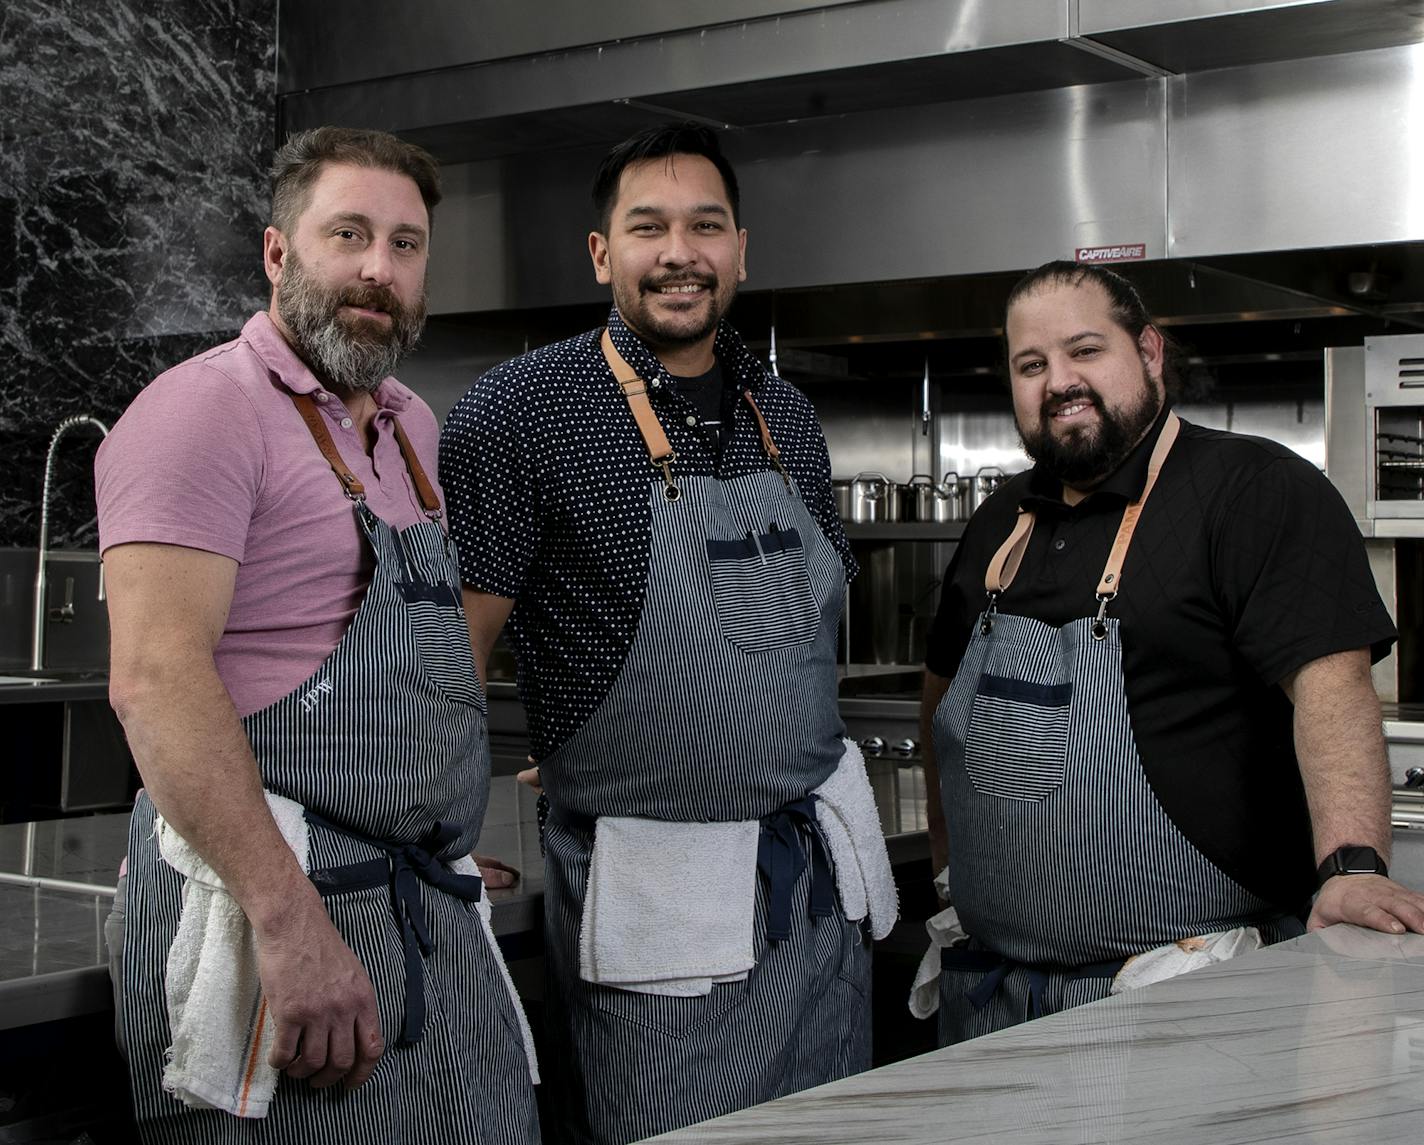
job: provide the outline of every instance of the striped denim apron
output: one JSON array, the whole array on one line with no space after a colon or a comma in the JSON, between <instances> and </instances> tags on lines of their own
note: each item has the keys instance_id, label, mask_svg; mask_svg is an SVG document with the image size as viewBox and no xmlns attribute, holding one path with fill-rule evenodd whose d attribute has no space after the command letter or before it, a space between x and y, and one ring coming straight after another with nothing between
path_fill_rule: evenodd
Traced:
<instances>
[{"instance_id":1,"label":"striped denim apron","mask_svg":"<svg viewBox=\"0 0 1424 1145\"><path fill-rule=\"evenodd\" d=\"M1300 932L1298 921L1285 918L1217 867L1190 842L1158 803L1137 754L1124 688L1119 622L1105 613L1119 586L1121 567L1136 519L1175 436L1176 415L1169 415L1142 495L1127 511L1097 593L1098 613L1057 628L1029 618L997 613L997 600L1026 549L1033 515L1021 509L1019 523L991 564L986 583L990 598L950 687L934 715L934 738L946 824L950 893L970 945L944 951L940 983L939 1040L945 1045L1107 996L1124 958L1188 937L1248 925L1261 926L1266 942Z\"/></svg>"},{"instance_id":2,"label":"striped denim apron","mask_svg":"<svg viewBox=\"0 0 1424 1145\"><path fill-rule=\"evenodd\" d=\"M868 1068L870 947L858 924L847 923L832 895L829 915L814 916L812 827L791 808L832 773L844 749L836 695L836 632L844 594L844 567L786 476L772 470L730 480L665 474L651 483L651 545L645 601L632 647L610 692L578 732L539 764L552 809L546 827L545 909L549 1036L543 1067L554 1123L545 1132L567 1141L627 1142L697 1122ZM596 818L606 813L688 822L763 819L763 831L806 849L805 870L784 890L790 899L786 938L767 938L769 880L758 878L754 966L745 981L714 985L706 997L682 998L643 994L583 982L579 976L579 928ZM694 886L688 895L718 895L716 886Z\"/></svg>"},{"instance_id":3,"label":"striped denim apron","mask_svg":"<svg viewBox=\"0 0 1424 1145\"><path fill-rule=\"evenodd\" d=\"M241 1119L224 1112L190 1110L160 1089L169 1036L164 987L166 955L180 921L182 878L160 858L152 834L154 808L141 792L130 825L126 926L119 1003L137 1117L145 1141L191 1143L345 1141L537 1142L537 1118L517 1017L477 909L478 879L461 882L439 862L419 876L412 869L431 854L446 862L472 851L488 799L490 773L485 709L458 595L458 568L454 546L438 522L438 503L401 431L396 434L431 520L397 531L366 507L358 484L349 491L360 531L371 546L376 564L366 596L336 648L301 686L243 721L265 788L303 804L310 819L310 869L334 924L371 976L387 1047L369 1081L351 1093L338 1086L320 1090L282 1074L266 1119Z\"/></svg>"}]
</instances>

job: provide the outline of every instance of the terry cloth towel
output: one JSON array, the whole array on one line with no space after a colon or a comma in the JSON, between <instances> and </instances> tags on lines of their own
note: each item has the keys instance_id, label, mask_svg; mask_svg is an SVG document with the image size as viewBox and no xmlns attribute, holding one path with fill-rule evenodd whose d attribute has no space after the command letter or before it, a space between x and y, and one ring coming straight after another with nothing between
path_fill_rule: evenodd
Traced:
<instances>
[{"instance_id":1,"label":"terry cloth towel","mask_svg":"<svg viewBox=\"0 0 1424 1145\"><path fill-rule=\"evenodd\" d=\"M848 921L860 921L868 916L873 939L883 939L893 927L898 916L898 895L885 843L883 829L861 751L854 741L844 738L845 751L834 773L815 790L817 819L832 856L842 908Z\"/></svg>"},{"instance_id":2,"label":"terry cloth towel","mask_svg":"<svg viewBox=\"0 0 1424 1145\"><path fill-rule=\"evenodd\" d=\"M1263 944L1259 928L1248 926L1183 939L1129 958L1112 981L1111 991L1113 995L1168 979L1260 948Z\"/></svg>"},{"instance_id":3,"label":"terry cloth towel","mask_svg":"<svg viewBox=\"0 0 1424 1145\"><path fill-rule=\"evenodd\" d=\"M684 996L708 995L714 983L743 979L754 963L754 928L759 820L709 823L672 822L629 817L601 817L597 822L580 927L580 975L583 980L642 993Z\"/></svg>"},{"instance_id":4,"label":"terry cloth towel","mask_svg":"<svg viewBox=\"0 0 1424 1145\"><path fill-rule=\"evenodd\" d=\"M936 1013L939 1005L939 983L941 968L940 951L967 937L960 924L956 908L950 906L925 921L925 926L930 938L930 944L916 971L908 1001L909 1008L914 1018L925 1019ZM941 885L938 875L935 881L937 887Z\"/></svg>"},{"instance_id":5,"label":"terry cloth towel","mask_svg":"<svg viewBox=\"0 0 1424 1145\"><path fill-rule=\"evenodd\" d=\"M162 1081L165 1091L193 1107L221 1109L242 1118L264 1118L277 1083L277 1071L267 1063L275 1032L263 997L257 967L255 941L245 915L206 862L161 816L154 825L161 857L187 879L180 922L167 962L166 991L172 1041ZM273 817L304 872L308 871L308 829L301 805L269 792L265 794Z\"/></svg>"},{"instance_id":6,"label":"terry cloth towel","mask_svg":"<svg viewBox=\"0 0 1424 1145\"><path fill-rule=\"evenodd\" d=\"M475 905L485 931L486 937L511 1000L518 1022L532 1085L541 1084L532 1032L523 1007L494 934L491 921L492 907L489 895L486 890ZM447 864L454 873L462 875L478 875L478 868L471 856L463 856Z\"/></svg>"}]
</instances>

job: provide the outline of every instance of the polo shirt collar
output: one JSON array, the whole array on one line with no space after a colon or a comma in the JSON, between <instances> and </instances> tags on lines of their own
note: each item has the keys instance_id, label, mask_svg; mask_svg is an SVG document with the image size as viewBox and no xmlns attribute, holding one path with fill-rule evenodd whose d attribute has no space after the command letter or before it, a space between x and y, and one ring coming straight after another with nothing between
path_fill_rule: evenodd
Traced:
<instances>
[{"instance_id":1,"label":"polo shirt collar","mask_svg":"<svg viewBox=\"0 0 1424 1145\"><path fill-rule=\"evenodd\" d=\"M615 306L610 309L607 327L615 347L637 374L647 381L654 399L675 390L670 375L653 352L626 324ZM714 352L724 371L724 377L728 383L735 382L736 388L757 391L765 380L766 370L729 323L721 321L714 342Z\"/></svg>"},{"instance_id":2,"label":"polo shirt collar","mask_svg":"<svg viewBox=\"0 0 1424 1145\"><path fill-rule=\"evenodd\" d=\"M268 312L260 310L248 320L242 330L242 336L268 368L270 376L285 389L294 394L311 394L326 389L274 324ZM378 408L399 414L409 406L415 393L392 377L386 377L380 384L374 394Z\"/></svg>"},{"instance_id":3,"label":"polo shirt collar","mask_svg":"<svg viewBox=\"0 0 1424 1145\"><path fill-rule=\"evenodd\" d=\"M1130 503L1139 497L1146 485L1152 451L1171 407L1169 402L1165 402L1152 426L1119 467L1089 493L1080 504L1085 505L1095 501L1101 504L1109 499L1122 504ZM1030 472L1026 494L1023 499L1024 505L1048 503L1063 508L1063 483L1037 463Z\"/></svg>"}]
</instances>

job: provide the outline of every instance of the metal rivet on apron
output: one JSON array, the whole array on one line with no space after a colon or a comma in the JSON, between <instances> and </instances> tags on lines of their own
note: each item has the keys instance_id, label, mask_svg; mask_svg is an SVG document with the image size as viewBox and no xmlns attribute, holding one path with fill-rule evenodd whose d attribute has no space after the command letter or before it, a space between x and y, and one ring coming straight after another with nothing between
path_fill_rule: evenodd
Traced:
<instances>
[{"instance_id":1,"label":"metal rivet on apron","mask_svg":"<svg viewBox=\"0 0 1424 1145\"><path fill-rule=\"evenodd\" d=\"M696 427L698 420L695 415L687 415L685 420L687 425L690 427Z\"/></svg>"},{"instance_id":2,"label":"metal rivet on apron","mask_svg":"<svg viewBox=\"0 0 1424 1145\"><path fill-rule=\"evenodd\" d=\"M328 402L330 397L328 393L319 391L315 395L315 400L320 403L324 404Z\"/></svg>"},{"instance_id":3,"label":"metal rivet on apron","mask_svg":"<svg viewBox=\"0 0 1424 1145\"><path fill-rule=\"evenodd\" d=\"M339 423L342 428L349 428L353 425L351 417L343 417Z\"/></svg>"},{"instance_id":4,"label":"metal rivet on apron","mask_svg":"<svg viewBox=\"0 0 1424 1145\"><path fill-rule=\"evenodd\" d=\"M1053 546L1056 551L1062 551L1066 546L1066 540L1060 538L1055 541Z\"/></svg>"}]
</instances>

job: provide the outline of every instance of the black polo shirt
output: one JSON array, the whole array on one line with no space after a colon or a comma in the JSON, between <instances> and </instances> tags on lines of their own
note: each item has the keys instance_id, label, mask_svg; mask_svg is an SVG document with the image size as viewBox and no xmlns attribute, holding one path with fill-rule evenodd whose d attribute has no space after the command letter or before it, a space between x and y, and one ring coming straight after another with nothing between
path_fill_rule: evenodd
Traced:
<instances>
[{"instance_id":1,"label":"black polo shirt","mask_svg":"<svg viewBox=\"0 0 1424 1145\"><path fill-rule=\"evenodd\" d=\"M1137 526L1109 615L1119 618L1129 718L1148 779L1168 815L1203 853L1250 890L1286 909L1297 909L1314 891L1314 862L1305 797L1293 748L1291 704L1278 684L1296 669L1327 654L1368 646L1375 661L1385 655L1397 634L1371 576L1359 530L1338 492L1315 467L1278 443L1183 423ZM952 678L985 601L984 577L988 562L1011 530L1019 503L1035 510L1036 524L1019 572L999 602L999 610L1060 626L1096 612L1095 591L1126 504L1142 491L1155 432L1150 432L1123 466L1074 508L1062 502L1060 482L1036 468L1010 479L975 513L947 571L926 660L930 672Z\"/></svg>"}]
</instances>

